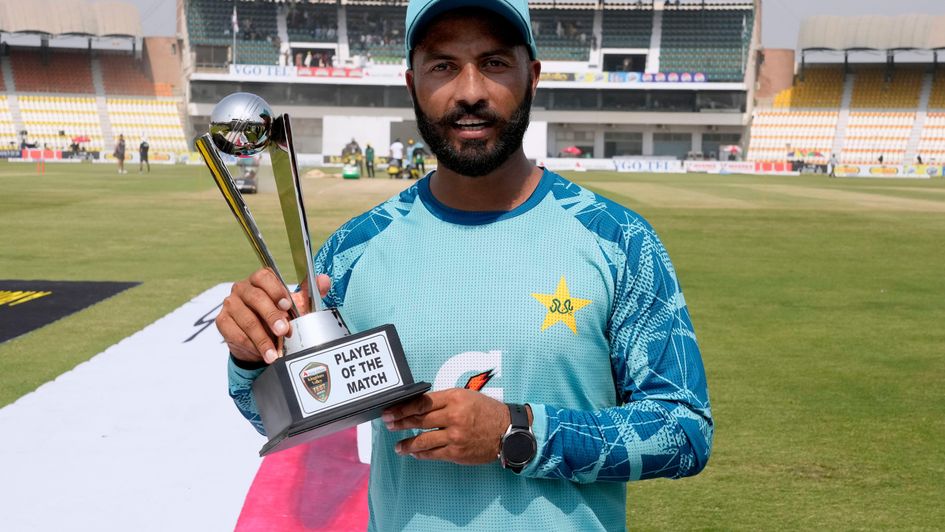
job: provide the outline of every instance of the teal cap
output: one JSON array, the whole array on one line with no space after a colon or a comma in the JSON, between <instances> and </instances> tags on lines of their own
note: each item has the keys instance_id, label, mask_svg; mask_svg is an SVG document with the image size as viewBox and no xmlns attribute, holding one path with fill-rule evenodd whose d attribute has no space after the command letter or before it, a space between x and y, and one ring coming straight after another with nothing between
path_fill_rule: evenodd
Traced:
<instances>
[{"instance_id":1,"label":"teal cap","mask_svg":"<svg viewBox=\"0 0 945 532\"><path fill-rule=\"evenodd\" d=\"M411 68L410 52L415 45L416 33L435 17L451 10L468 7L475 7L489 10L506 19L520 32L521 36L527 45L532 59L537 58L537 48L532 31L527 0L410 0L407 8L405 23L406 33L405 44L408 68Z\"/></svg>"}]
</instances>

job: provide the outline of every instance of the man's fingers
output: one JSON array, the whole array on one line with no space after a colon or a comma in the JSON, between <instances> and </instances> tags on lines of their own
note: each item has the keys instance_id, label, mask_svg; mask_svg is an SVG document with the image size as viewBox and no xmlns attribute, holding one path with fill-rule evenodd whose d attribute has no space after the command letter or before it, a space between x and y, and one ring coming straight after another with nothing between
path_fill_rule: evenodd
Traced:
<instances>
[{"instance_id":1,"label":"man's fingers","mask_svg":"<svg viewBox=\"0 0 945 532\"><path fill-rule=\"evenodd\" d=\"M273 361L277 355L276 346L269 334L267 326L262 323L256 313L242 302L239 298L228 297L224 304L224 309L218 321L218 328L221 321L224 325L233 322L237 330L234 330L227 325L220 331L227 343L239 342L244 334L256 348L258 356L269 362Z\"/></svg>"},{"instance_id":2,"label":"man's fingers","mask_svg":"<svg viewBox=\"0 0 945 532\"><path fill-rule=\"evenodd\" d=\"M398 431L412 429L431 429L449 427L452 423L451 416L446 409L441 408L423 414L410 416L386 423L387 429L391 431Z\"/></svg>"},{"instance_id":3,"label":"man's fingers","mask_svg":"<svg viewBox=\"0 0 945 532\"><path fill-rule=\"evenodd\" d=\"M442 430L433 430L424 432L417 436L399 441L395 445L395 452L400 455L415 454L421 452L435 450L447 446L450 442L446 431Z\"/></svg>"},{"instance_id":4,"label":"man's fingers","mask_svg":"<svg viewBox=\"0 0 945 532\"><path fill-rule=\"evenodd\" d=\"M277 346L275 350L269 350L261 355L260 354L256 345L230 319L223 322L218 322L218 328L222 330L231 328L226 335L226 343L229 350L233 357L244 361L256 363L261 361L270 364L277 359L279 350Z\"/></svg>"},{"instance_id":5,"label":"man's fingers","mask_svg":"<svg viewBox=\"0 0 945 532\"><path fill-rule=\"evenodd\" d=\"M276 302L271 298L267 292L255 286L241 285L238 291L238 299L254 312L267 326L272 333L278 336L282 336L288 333L289 329L286 312L278 307Z\"/></svg>"},{"instance_id":6,"label":"man's fingers","mask_svg":"<svg viewBox=\"0 0 945 532\"><path fill-rule=\"evenodd\" d=\"M278 279L274 272L267 268L263 268L253 273L249 279L250 283L254 286L264 291L269 297L281 310L287 311L292 307L289 299L290 295L286 287Z\"/></svg>"},{"instance_id":7,"label":"man's fingers","mask_svg":"<svg viewBox=\"0 0 945 532\"><path fill-rule=\"evenodd\" d=\"M442 392L430 392L407 402L393 407L384 411L382 419L385 423L397 421L404 418L412 416L422 415L436 409L442 408L446 404Z\"/></svg>"}]
</instances>

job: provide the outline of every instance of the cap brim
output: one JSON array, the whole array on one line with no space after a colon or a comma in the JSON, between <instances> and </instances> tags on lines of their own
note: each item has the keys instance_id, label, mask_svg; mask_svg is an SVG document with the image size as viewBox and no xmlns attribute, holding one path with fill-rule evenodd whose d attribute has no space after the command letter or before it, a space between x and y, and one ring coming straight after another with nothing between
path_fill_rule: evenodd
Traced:
<instances>
[{"instance_id":1,"label":"cap brim","mask_svg":"<svg viewBox=\"0 0 945 532\"><path fill-rule=\"evenodd\" d=\"M456 9L469 7L480 8L493 12L507 20L518 30L529 51L532 60L537 58L537 50L530 28L530 21L524 19L521 12L505 0L428 0L419 10L405 30L406 35L405 44L409 68L410 64L410 52L416 45L415 38L434 18L448 11ZM408 17L410 16L408 6Z\"/></svg>"}]
</instances>

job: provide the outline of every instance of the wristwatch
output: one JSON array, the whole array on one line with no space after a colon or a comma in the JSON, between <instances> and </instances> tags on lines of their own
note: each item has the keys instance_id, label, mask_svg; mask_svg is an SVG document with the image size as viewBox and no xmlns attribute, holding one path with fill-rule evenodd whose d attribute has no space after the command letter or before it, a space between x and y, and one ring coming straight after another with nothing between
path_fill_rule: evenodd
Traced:
<instances>
[{"instance_id":1,"label":"wristwatch","mask_svg":"<svg viewBox=\"0 0 945 532\"><path fill-rule=\"evenodd\" d=\"M508 404L511 423L501 440L500 452L498 458L503 468L507 469L519 474L534 457L537 451L537 443L528 421L528 416L524 405L514 404Z\"/></svg>"}]
</instances>

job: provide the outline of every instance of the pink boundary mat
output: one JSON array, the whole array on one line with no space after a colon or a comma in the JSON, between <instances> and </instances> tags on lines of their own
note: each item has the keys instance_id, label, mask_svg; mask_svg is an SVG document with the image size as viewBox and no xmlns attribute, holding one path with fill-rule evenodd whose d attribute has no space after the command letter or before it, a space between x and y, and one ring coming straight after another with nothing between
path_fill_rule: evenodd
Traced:
<instances>
[{"instance_id":1,"label":"pink boundary mat","mask_svg":"<svg viewBox=\"0 0 945 532\"><path fill-rule=\"evenodd\" d=\"M356 428L352 428L266 457L263 461L248 492L235 529L238 532L274 531L289 532L314 530L335 531L365 530L368 522L367 495L369 466L358 461Z\"/></svg>"}]
</instances>

